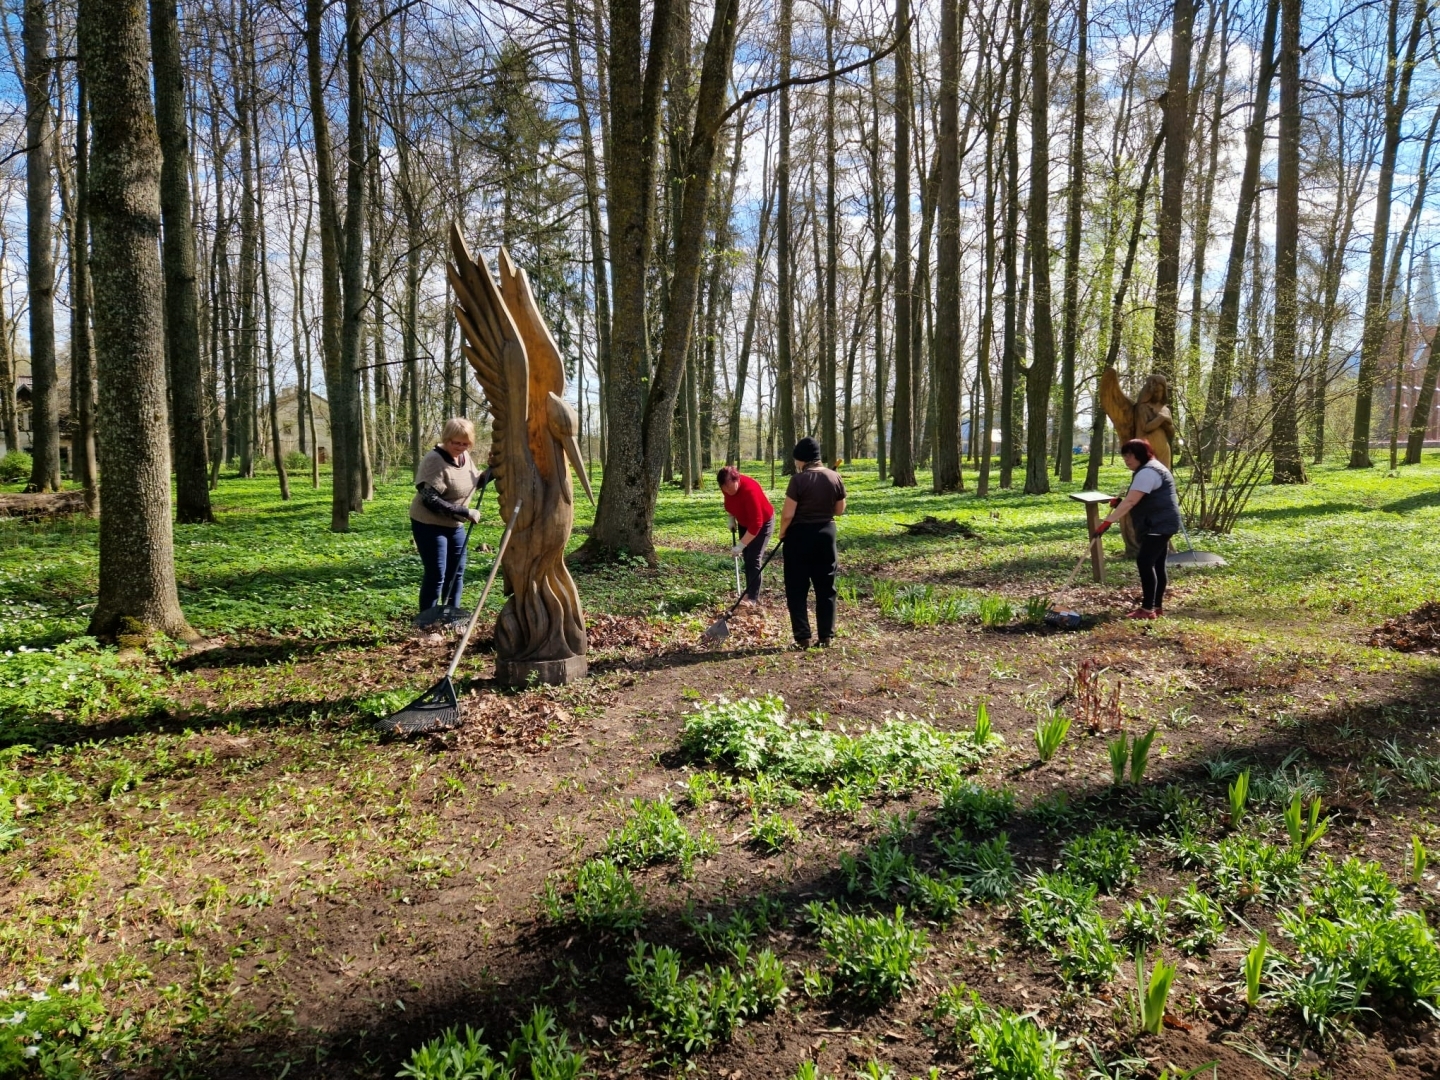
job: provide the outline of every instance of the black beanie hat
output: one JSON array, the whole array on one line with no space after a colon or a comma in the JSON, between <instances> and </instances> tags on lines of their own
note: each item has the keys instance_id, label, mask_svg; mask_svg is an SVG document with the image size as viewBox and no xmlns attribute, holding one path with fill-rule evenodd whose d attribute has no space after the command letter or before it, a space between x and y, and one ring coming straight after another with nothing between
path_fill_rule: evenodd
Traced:
<instances>
[{"instance_id":1,"label":"black beanie hat","mask_svg":"<svg viewBox=\"0 0 1440 1080\"><path fill-rule=\"evenodd\" d=\"M808 436L802 438L796 443L793 453L793 459L808 464L818 463L823 459L820 445L817 440Z\"/></svg>"}]
</instances>

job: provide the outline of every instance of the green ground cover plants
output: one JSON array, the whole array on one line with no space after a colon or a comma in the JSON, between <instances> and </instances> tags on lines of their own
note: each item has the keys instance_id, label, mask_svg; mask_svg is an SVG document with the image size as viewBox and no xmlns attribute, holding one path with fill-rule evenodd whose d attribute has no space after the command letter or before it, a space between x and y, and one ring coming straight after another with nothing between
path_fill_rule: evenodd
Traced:
<instances>
[{"instance_id":1,"label":"green ground cover plants","mask_svg":"<svg viewBox=\"0 0 1440 1080\"><path fill-rule=\"evenodd\" d=\"M845 469L852 510L840 523L844 605L831 651L789 654L783 609L757 614L721 649L698 640L734 586L727 534L712 483L690 498L666 486L657 509L658 566L638 560L573 568L592 626L592 678L572 687L499 691L484 641L460 666L468 726L442 740L379 741L369 723L429 684L445 661L407 633L420 571L404 516L410 485L384 482L348 535L329 534L327 487L280 503L269 479L221 479L214 525L177 526L177 567L185 613L216 648L199 654L158 638L124 654L82 636L95 595L96 524L0 520L0 979L5 986L0 1060L28 1075L263 1076L558 1077L696 1073L787 1077L803 1057L820 1075L1053 1077L1158 1075L1186 1040L1208 1039L1225 1075L1254 1063L1215 1035L1221 1028L1280 1063L1311 1050L1338 1077L1356 1052L1397 1055L1396 1023L1430 1039L1440 998L1435 912L1436 660L1372 645L1370 631L1440 592L1440 457L1393 477L1320 466L1311 485L1261 489L1233 536L1193 538L1230 561L1224 571L1174 574L1164 621L1123 623L1135 585L1111 535L1108 584L1055 592L1084 545L1083 516L1065 494L934 495L877 484L865 465ZM1073 673L1086 661L1121 685L1129 735L1115 754L1075 710ZM1130 1014L1136 951L1147 991L1156 967L1178 967L1162 1007L1193 1032ZM1036 595L1057 597L1091 617L1077 633L1037 625ZM979 539L914 535L900 527L927 513L966 522ZM489 504L472 540L471 595L499 535ZM1039 768L1036 717L1075 721ZM1100 486L1120 491L1127 476L1107 467ZM43 986L57 1013L25 1004ZM576 545L593 511L578 503ZM1419 1075L1399 1054L1396 1080Z\"/></svg>"}]
</instances>

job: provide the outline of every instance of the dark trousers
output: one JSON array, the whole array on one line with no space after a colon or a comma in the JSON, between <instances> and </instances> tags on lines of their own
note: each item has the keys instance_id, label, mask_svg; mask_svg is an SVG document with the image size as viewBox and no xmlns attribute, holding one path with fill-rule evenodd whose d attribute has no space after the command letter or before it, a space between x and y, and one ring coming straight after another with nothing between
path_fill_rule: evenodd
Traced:
<instances>
[{"instance_id":1,"label":"dark trousers","mask_svg":"<svg viewBox=\"0 0 1440 1080\"><path fill-rule=\"evenodd\" d=\"M787 603L795 642L807 645L811 639L811 629L808 616L807 601L810 588L814 587L818 638L821 643L829 642L833 632L836 606L835 580L838 568L835 523L831 521L821 524L791 524L784 538L784 577Z\"/></svg>"},{"instance_id":2,"label":"dark trousers","mask_svg":"<svg viewBox=\"0 0 1440 1080\"><path fill-rule=\"evenodd\" d=\"M745 577L744 597L752 601L758 600L762 582L760 569L764 554L774 530L774 520L773 515L742 551Z\"/></svg>"},{"instance_id":3,"label":"dark trousers","mask_svg":"<svg viewBox=\"0 0 1440 1080\"><path fill-rule=\"evenodd\" d=\"M440 526L419 522L411 519L412 535L422 560L423 572L419 598L420 610L424 611L436 605L440 598L449 594L451 605L458 606L462 590L466 560L465 529L462 525Z\"/></svg>"},{"instance_id":4,"label":"dark trousers","mask_svg":"<svg viewBox=\"0 0 1440 1080\"><path fill-rule=\"evenodd\" d=\"M1138 537L1140 546L1137 556L1137 565L1142 591L1142 608L1153 609L1161 606L1168 583L1166 564L1170 535L1143 535Z\"/></svg>"}]
</instances>

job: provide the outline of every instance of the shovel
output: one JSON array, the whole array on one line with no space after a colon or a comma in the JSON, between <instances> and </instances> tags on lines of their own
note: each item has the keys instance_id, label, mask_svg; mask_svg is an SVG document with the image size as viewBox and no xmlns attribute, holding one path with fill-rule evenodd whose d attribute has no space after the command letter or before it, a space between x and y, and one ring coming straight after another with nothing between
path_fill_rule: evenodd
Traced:
<instances>
[{"instance_id":1,"label":"shovel","mask_svg":"<svg viewBox=\"0 0 1440 1080\"><path fill-rule=\"evenodd\" d=\"M744 597L743 593L732 606L703 632L703 639L714 642L723 642L729 635L728 619L734 615ZM775 556L779 552L782 542L777 540L776 546L767 554L760 567L761 574Z\"/></svg>"},{"instance_id":2,"label":"shovel","mask_svg":"<svg viewBox=\"0 0 1440 1080\"><path fill-rule=\"evenodd\" d=\"M452 679L486 602L518 518L521 505L518 499L512 517L502 535L496 556L479 599L443 678L404 708L378 722L376 726L382 733L397 735L449 730L459 726L462 721L457 697Z\"/></svg>"}]
</instances>

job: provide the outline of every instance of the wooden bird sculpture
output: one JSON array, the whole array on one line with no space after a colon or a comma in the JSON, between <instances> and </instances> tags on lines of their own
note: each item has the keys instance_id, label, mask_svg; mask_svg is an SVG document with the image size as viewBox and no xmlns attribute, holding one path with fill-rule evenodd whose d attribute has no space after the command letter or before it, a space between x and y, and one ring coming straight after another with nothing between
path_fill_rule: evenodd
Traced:
<instances>
[{"instance_id":1,"label":"wooden bird sculpture","mask_svg":"<svg viewBox=\"0 0 1440 1080\"><path fill-rule=\"evenodd\" d=\"M519 500L520 515L502 565L507 599L494 629L498 681L523 686L532 676L554 685L583 677L587 670L585 622L578 592L563 557L573 527L573 490L567 463L575 469L591 502L593 496L578 442L579 425L576 411L564 400L565 376L560 354L539 311L526 273L516 268L504 247L499 250L499 284L484 261L472 258L457 224L451 227L452 258L447 273L456 297L455 313L463 334L462 348L490 404L493 419L490 458L503 520L509 521Z\"/></svg>"}]
</instances>

